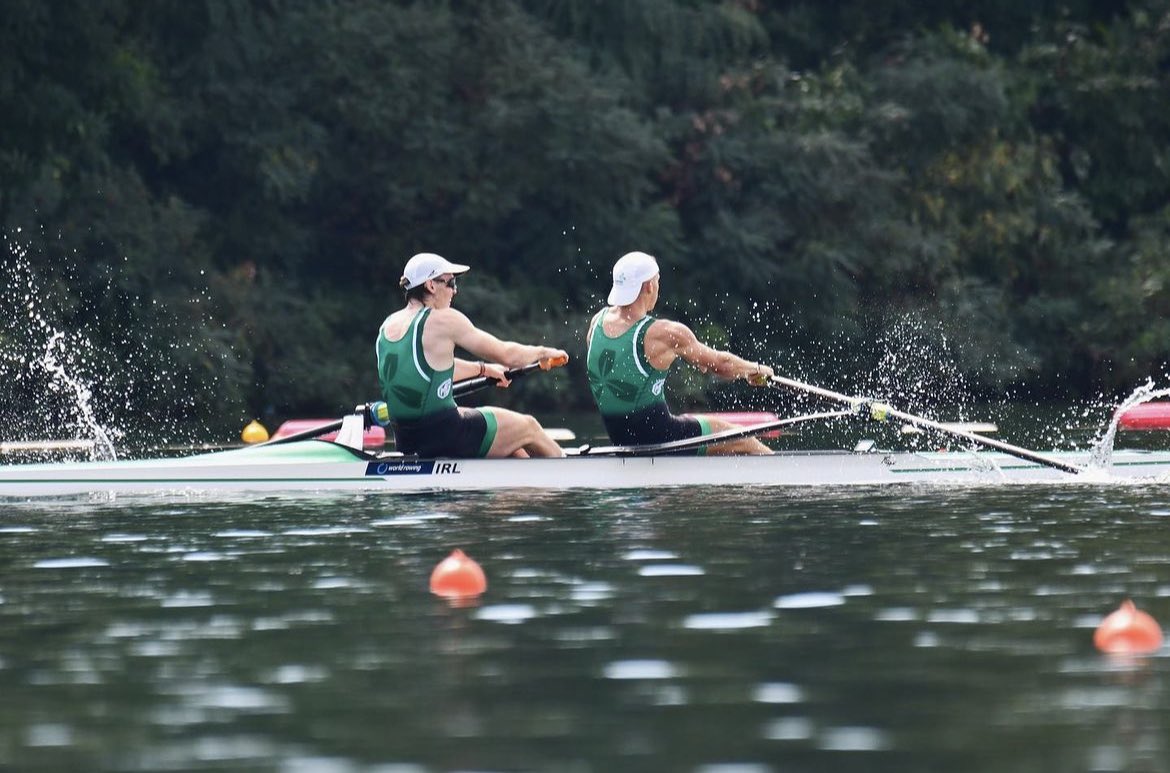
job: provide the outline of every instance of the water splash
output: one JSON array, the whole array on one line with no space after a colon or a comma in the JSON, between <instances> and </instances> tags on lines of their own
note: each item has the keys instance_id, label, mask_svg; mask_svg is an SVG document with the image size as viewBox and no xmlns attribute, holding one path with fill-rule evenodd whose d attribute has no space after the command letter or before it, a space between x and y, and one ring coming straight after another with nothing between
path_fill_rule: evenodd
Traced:
<instances>
[{"instance_id":1,"label":"water splash","mask_svg":"<svg viewBox=\"0 0 1170 773\"><path fill-rule=\"evenodd\" d=\"M1157 398L1170 396L1170 388L1156 388L1153 379L1148 379L1145 384L1139 386L1121 402L1113 413L1109 424L1103 434L1093 442L1090 452L1090 468L1101 469L1108 467L1111 463L1115 440L1122 414L1135 406Z\"/></svg>"},{"instance_id":2,"label":"water splash","mask_svg":"<svg viewBox=\"0 0 1170 773\"><path fill-rule=\"evenodd\" d=\"M0 257L7 282L0 291L0 308L8 338L0 336L0 378L8 398L0 408L0 417L7 431L40 439L58 437L64 427L75 438L92 437L95 441L90 454L92 459L115 459L114 439L120 433L106 427L98 420L89 379L84 374L91 369L88 364L98 359L88 339L78 331L64 332L45 309L46 295L42 282L32 264L29 246L16 240L20 233L18 228L15 237L4 236L7 254Z\"/></svg>"},{"instance_id":3,"label":"water splash","mask_svg":"<svg viewBox=\"0 0 1170 773\"><path fill-rule=\"evenodd\" d=\"M50 387L55 391L64 392L76 408L82 427L94 436L95 444L92 454L93 458L99 460L115 460L116 452L111 434L98 420L93 407L93 394L89 386L71 374L69 351L65 342L65 334L59 331L52 331L39 364L51 377Z\"/></svg>"}]
</instances>

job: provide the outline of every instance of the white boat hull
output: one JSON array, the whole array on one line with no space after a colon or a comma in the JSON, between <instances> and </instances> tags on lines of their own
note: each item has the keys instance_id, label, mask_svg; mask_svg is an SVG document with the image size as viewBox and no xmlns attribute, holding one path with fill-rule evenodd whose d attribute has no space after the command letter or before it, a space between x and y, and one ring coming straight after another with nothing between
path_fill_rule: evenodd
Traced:
<instances>
[{"instance_id":1,"label":"white boat hull","mask_svg":"<svg viewBox=\"0 0 1170 773\"><path fill-rule=\"evenodd\" d=\"M181 458L131 461L0 466L0 498L8 499L97 493L385 491L402 493L441 490L476 491L503 489L636 489L671 486L872 486L898 484L1032 482L1068 483L1121 481L1170 482L1170 451L1116 451L1110 467L1075 475L996 452L787 452L761 457L652 456L643 457L578 456L561 459L419 459L396 456L376 458L331 442L312 440L282 445L241 449ZM1087 454L1053 453L1051 457L1083 466L1088 463Z\"/></svg>"}]
</instances>

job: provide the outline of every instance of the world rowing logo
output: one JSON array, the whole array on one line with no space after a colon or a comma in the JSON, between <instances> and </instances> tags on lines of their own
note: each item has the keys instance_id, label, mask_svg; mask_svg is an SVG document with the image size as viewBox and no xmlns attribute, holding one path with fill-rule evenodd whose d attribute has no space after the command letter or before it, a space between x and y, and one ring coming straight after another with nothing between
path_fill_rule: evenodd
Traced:
<instances>
[{"instance_id":1,"label":"world rowing logo","mask_svg":"<svg viewBox=\"0 0 1170 773\"><path fill-rule=\"evenodd\" d=\"M439 399L444 400L450 395L452 387L452 381L449 377L441 383L438 388L436 394Z\"/></svg>"},{"instance_id":2,"label":"world rowing logo","mask_svg":"<svg viewBox=\"0 0 1170 773\"><path fill-rule=\"evenodd\" d=\"M663 390L665 378L656 381L652 384L651 391L655 396L660 396Z\"/></svg>"}]
</instances>

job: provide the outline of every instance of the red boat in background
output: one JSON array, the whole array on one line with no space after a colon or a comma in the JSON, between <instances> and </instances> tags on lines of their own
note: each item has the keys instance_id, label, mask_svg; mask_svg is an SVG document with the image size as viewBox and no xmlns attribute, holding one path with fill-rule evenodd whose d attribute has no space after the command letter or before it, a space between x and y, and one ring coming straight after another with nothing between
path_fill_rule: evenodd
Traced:
<instances>
[{"instance_id":1,"label":"red boat in background","mask_svg":"<svg viewBox=\"0 0 1170 773\"><path fill-rule=\"evenodd\" d=\"M336 419L291 419L282 423L272 436L272 441L296 434L318 427L324 426L334 423ZM386 434L383 427L375 425L366 428L363 435L363 447L367 449L382 449L386 443ZM317 436L320 440L335 441L338 431Z\"/></svg>"},{"instance_id":2,"label":"red boat in background","mask_svg":"<svg viewBox=\"0 0 1170 773\"><path fill-rule=\"evenodd\" d=\"M777 414L764 411L727 411L721 412L689 413L685 415L697 418L707 418L722 419L736 426L750 426L777 420L779 418ZM778 437L782 434L780 428L760 434L759 437L772 438Z\"/></svg>"},{"instance_id":3,"label":"red boat in background","mask_svg":"<svg viewBox=\"0 0 1170 773\"><path fill-rule=\"evenodd\" d=\"M1135 431L1160 430L1170 429L1170 402L1148 402L1131 407L1120 414L1118 425L1119 429Z\"/></svg>"}]
</instances>

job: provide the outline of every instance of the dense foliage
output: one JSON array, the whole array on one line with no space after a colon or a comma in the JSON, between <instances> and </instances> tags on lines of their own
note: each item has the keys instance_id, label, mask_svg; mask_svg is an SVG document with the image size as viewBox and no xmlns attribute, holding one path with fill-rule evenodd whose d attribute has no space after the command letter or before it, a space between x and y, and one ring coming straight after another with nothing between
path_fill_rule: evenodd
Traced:
<instances>
[{"instance_id":1,"label":"dense foliage","mask_svg":"<svg viewBox=\"0 0 1170 773\"><path fill-rule=\"evenodd\" d=\"M330 414L376 393L371 341L376 325L400 300L395 284L408 255L427 249L473 265L458 302L479 324L504 336L559 345L580 356L585 321L603 301L611 261L632 248L650 251L662 260L664 310L692 323L707 339L814 378L835 379L874 367L891 329L914 319L916 336L938 343L972 389L1075 393L1124 389L1163 370L1170 352L1170 9L1157 0L995 0L955 2L776 0L485 0L476 3L369 0L9 0L0 29L0 216L10 254L21 250L52 328L84 332L102 359L142 366L106 369L96 387L110 405L229 422L261 414ZM586 407L589 395L578 359L566 377L535 379L522 390L526 407ZM14 351L28 334L13 318L0 332L0 354ZM39 390L13 387L7 406L33 405ZM176 377L164 384L141 375L157 363Z\"/></svg>"}]
</instances>

